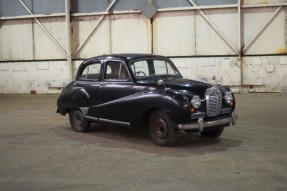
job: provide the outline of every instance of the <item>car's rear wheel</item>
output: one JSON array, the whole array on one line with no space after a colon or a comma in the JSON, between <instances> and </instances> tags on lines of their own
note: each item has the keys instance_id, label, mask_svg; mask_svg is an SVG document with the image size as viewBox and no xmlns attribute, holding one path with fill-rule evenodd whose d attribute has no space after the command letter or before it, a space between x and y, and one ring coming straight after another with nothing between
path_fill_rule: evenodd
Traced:
<instances>
[{"instance_id":1,"label":"car's rear wheel","mask_svg":"<svg viewBox=\"0 0 287 191\"><path fill-rule=\"evenodd\" d=\"M77 132L85 132L89 130L90 124L84 117L82 111L77 109L74 109L69 112L69 117L70 123L72 127L73 130Z\"/></svg>"},{"instance_id":2,"label":"car's rear wheel","mask_svg":"<svg viewBox=\"0 0 287 191\"><path fill-rule=\"evenodd\" d=\"M172 123L169 117L165 112L157 110L153 112L149 119L149 124L148 124L150 136L152 140L156 145L163 146L173 146L175 143L177 139L177 132L173 127Z\"/></svg>"},{"instance_id":3,"label":"car's rear wheel","mask_svg":"<svg viewBox=\"0 0 287 191\"><path fill-rule=\"evenodd\" d=\"M224 126L219 126L211 130L204 131L200 133L202 135L200 136L212 138L217 138L222 134L224 130Z\"/></svg>"}]
</instances>

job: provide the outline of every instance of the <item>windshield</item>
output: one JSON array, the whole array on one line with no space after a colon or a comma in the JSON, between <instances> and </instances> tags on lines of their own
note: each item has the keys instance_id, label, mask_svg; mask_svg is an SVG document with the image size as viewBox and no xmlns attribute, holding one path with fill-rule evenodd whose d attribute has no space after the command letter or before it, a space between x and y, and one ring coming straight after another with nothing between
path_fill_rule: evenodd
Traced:
<instances>
[{"instance_id":1,"label":"windshield","mask_svg":"<svg viewBox=\"0 0 287 191\"><path fill-rule=\"evenodd\" d=\"M166 78L182 77L181 75L173 63L167 60L153 59L141 59L143 60L139 60L131 62L130 65L134 75L137 80L141 80L153 78L159 79Z\"/></svg>"}]
</instances>

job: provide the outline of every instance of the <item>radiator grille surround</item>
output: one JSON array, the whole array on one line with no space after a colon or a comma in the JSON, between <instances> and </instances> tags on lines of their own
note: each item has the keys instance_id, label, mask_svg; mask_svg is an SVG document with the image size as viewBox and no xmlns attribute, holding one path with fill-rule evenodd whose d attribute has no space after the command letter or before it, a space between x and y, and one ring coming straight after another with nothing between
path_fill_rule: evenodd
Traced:
<instances>
[{"instance_id":1,"label":"radiator grille surround","mask_svg":"<svg viewBox=\"0 0 287 191\"><path fill-rule=\"evenodd\" d=\"M221 93L218 88L212 87L210 88L208 88L205 93L206 101L206 113L207 117L215 117L219 115L220 115L222 104L222 97Z\"/></svg>"}]
</instances>

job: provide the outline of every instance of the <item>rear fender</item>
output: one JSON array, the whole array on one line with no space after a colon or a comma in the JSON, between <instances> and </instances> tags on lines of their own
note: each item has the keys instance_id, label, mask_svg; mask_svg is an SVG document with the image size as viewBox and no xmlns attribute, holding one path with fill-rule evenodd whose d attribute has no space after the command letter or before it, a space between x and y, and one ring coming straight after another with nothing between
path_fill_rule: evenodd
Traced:
<instances>
[{"instance_id":1,"label":"rear fender","mask_svg":"<svg viewBox=\"0 0 287 191\"><path fill-rule=\"evenodd\" d=\"M90 105L90 96L86 90L84 88L80 87L73 87L75 88L70 88L64 89L60 96L59 97L57 103L58 108L57 110L60 114L64 115L70 111L68 110L74 109L78 109L82 107L89 107Z\"/></svg>"}]
</instances>

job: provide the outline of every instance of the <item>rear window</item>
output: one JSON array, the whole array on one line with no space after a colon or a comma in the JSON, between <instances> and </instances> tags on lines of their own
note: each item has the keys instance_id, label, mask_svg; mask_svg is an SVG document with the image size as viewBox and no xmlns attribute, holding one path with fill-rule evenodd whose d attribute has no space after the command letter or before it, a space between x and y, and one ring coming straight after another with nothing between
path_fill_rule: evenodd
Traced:
<instances>
[{"instance_id":1,"label":"rear window","mask_svg":"<svg viewBox=\"0 0 287 191\"><path fill-rule=\"evenodd\" d=\"M86 66L80 75L79 80L99 80L101 69L101 63L99 62L95 62L97 63L93 63Z\"/></svg>"}]
</instances>

